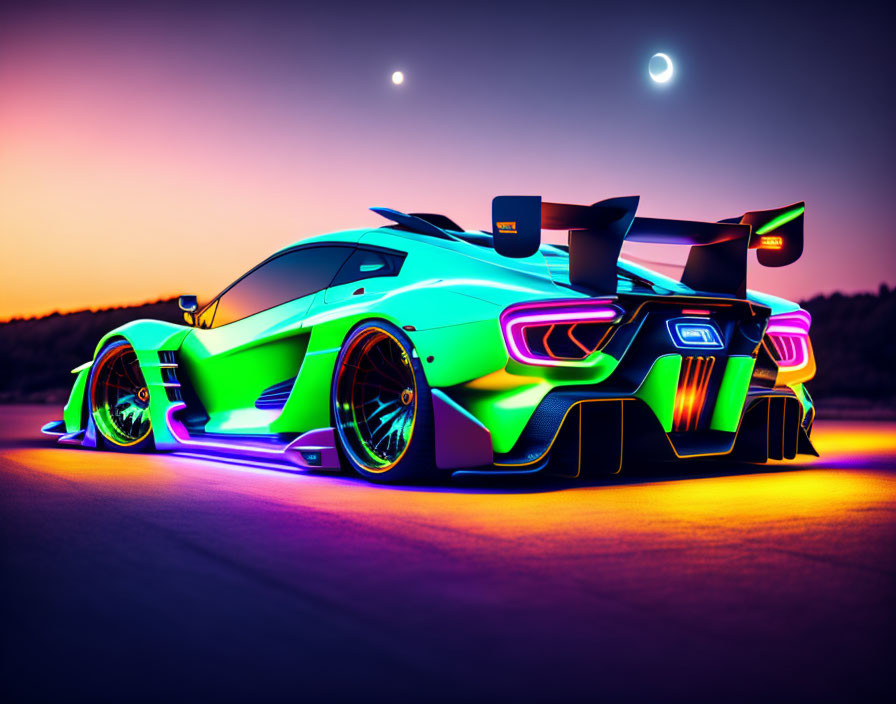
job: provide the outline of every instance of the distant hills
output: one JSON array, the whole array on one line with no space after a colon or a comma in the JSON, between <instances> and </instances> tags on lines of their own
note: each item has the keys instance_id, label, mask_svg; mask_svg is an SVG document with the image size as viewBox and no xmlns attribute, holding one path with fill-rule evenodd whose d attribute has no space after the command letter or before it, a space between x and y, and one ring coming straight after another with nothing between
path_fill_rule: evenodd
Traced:
<instances>
[{"instance_id":1,"label":"distant hills","mask_svg":"<svg viewBox=\"0 0 896 704\"><path fill-rule=\"evenodd\" d=\"M896 290L882 284L877 294L869 294L817 296L800 304L812 315L811 335L818 367L816 377L807 386L818 404L820 415L896 418L896 356L894 352L896 336Z\"/></svg>"},{"instance_id":2,"label":"distant hills","mask_svg":"<svg viewBox=\"0 0 896 704\"><path fill-rule=\"evenodd\" d=\"M16 319L0 324L0 402L9 403L38 402L65 403L73 380L70 370L92 359L96 344L106 332L133 320L148 318L172 322L183 322L183 315L174 299L134 306L62 314L56 313L40 318Z\"/></svg>"},{"instance_id":3,"label":"distant hills","mask_svg":"<svg viewBox=\"0 0 896 704\"><path fill-rule=\"evenodd\" d=\"M896 290L882 285L877 294L817 296L801 304L813 315L812 334L819 374L808 386L823 416L896 417L896 368L893 339L896 328ZM65 403L72 380L71 369L91 359L97 342L105 332L132 320L150 318L181 323L183 318L175 300L163 300L145 305L51 315L39 318L16 319L0 324L0 402L11 403L34 402Z\"/></svg>"}]
</instances>

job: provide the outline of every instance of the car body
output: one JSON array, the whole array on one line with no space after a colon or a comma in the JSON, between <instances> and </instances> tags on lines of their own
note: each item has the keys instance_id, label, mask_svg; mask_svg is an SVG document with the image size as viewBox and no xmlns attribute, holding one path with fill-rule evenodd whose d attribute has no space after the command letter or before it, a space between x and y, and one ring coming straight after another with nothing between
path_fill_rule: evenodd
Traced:
<instances>
[{"instance_id":1,"label":"car body","mask_svg":"<svg viewBox=\"0 0 896 704\"><path fill-rule=\"evenodd\" d=\"M493 233L465 231L444 216L374 209L393 224L310 237L274 253L200 309L184 296L185 325L141 319L109 332L98 343L94 359L78 368L63 419L44 427L64 443L114 449L147 448L281 462L311 470L351 467L375 481L404 481L453 473L526 473L544 470L575 476L595 471L616 472L628 461L728 456L758 462L815 452L809 439L815 410L804 384L815 373L808 314L794 302L745 289L746 257L751 247L770 265L790 264L802 251L803 203L714 223L636 218L637 197L608 200L589 206L543 203L539 197L498 197L493 202ZM688 244L691 252L682 283L618 256L626 240ZM541 229L568 229L569 247L541 243Z\"/></svg>"}]
</instances>

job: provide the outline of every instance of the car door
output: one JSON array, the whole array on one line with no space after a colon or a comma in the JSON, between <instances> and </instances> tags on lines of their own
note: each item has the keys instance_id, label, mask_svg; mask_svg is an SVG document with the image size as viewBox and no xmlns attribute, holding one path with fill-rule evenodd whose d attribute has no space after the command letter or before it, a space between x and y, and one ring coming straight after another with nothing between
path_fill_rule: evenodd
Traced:
<instances>
[{"instance_id":1,"label":"car door","mask_svg":"<svg viewBox=\"0 0 896 704\"><path fill-rule=\"evenodd\" d=\"M310 332L303 323L315 295L326 288L354 250L350 245L307 245L271 257L229 287L198 315L198 327L187 335L181 347L180 365L207 416L204 433L268 433L270 424L280 413L304 358Z\"/></svg>"}]
</instances>

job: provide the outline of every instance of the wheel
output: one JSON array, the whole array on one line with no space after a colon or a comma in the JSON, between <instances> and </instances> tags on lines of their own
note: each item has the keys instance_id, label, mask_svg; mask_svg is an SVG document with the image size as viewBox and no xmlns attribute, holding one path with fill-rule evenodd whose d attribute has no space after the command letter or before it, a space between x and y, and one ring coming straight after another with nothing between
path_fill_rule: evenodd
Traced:
<instances>
[{"instance_id":1,"label":"wheel","mask_svg":"<svg viewBox=\"0 0 896 704\"><path fill-rule=\"evenodd\" d=\"M434 476L432 400L420 361L413 352L413 346L405 334L386 322L368 322L354 329L345 340L336 363L332 392L333 417L343 458L361 476L379 483L422 482Z\"/></svg>"},{"instance_id":2,"label":"wheel","mask_svg":"<svg viewBox=\"0 0 896 704\"><path fill-rule=\"evenodd\" d=\"M112 449L129 450L143 450L152 446L152 428L149 411L149 392L134 350L128 342L122 340L111 343L102 349L92 368L88 382L90 410L95 425L104 445Z\"/></svg>"}]
</instances>

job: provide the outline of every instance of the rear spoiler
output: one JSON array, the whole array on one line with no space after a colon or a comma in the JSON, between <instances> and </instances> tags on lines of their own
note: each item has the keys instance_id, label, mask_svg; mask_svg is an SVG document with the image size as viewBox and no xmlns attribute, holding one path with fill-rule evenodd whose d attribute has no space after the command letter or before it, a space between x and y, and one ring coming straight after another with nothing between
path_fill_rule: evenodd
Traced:
<instances>
[{"instance_id":1,"label":"rear spoiler","mask_svg":"<svg viewBox=\"0 0 896 704\"><path fill-rule=\"evenodd\" d=\"M696 290L746 297L747 249L757 249L759 262L766 266L784 266L794 262L802 255L804 202L773 210L753 211L717 223L635 217L640 196L630 196L605 200L589 206L543 202L540 196L498 196L493 199L492 212L495 249L502 255L517 258L532 256L541 246L541 229L569 230L570 284L600 293L615 292L617 284L616 264L624 241L688 245L691 249L681 282Z\"/></svg>"}]
</instances>

